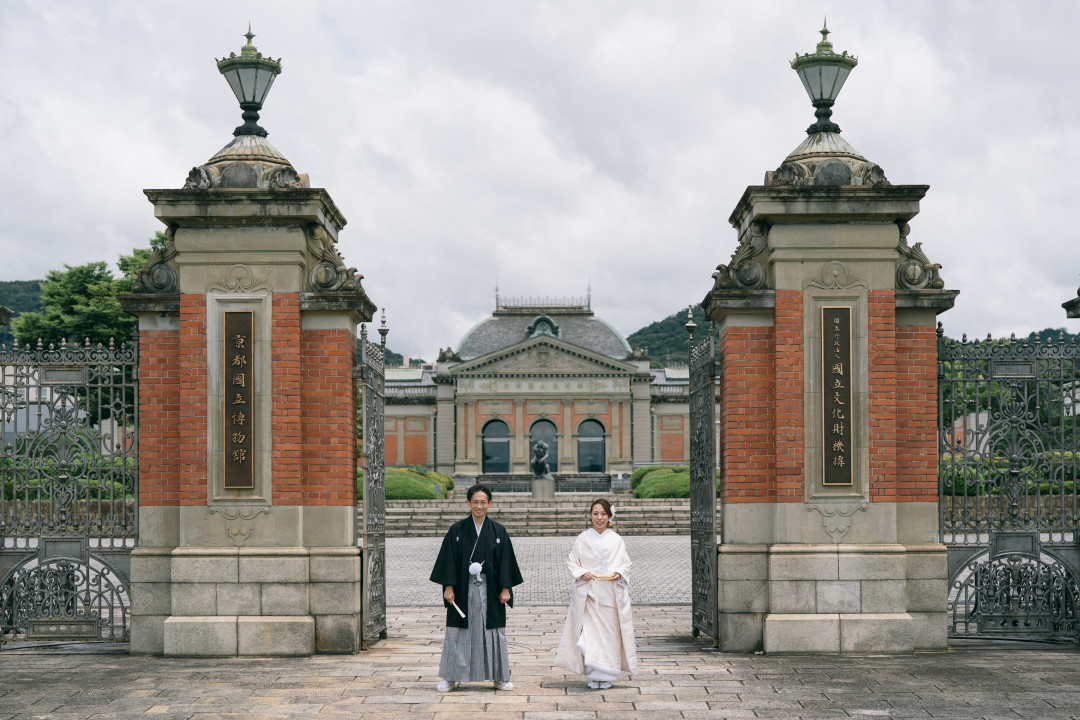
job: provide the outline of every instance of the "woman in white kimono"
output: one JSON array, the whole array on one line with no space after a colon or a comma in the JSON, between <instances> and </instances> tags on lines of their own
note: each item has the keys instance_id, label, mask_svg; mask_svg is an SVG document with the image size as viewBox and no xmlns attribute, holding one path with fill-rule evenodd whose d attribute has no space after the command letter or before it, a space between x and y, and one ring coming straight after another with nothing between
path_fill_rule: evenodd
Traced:
<instances>
[{"instance_id":1,"label":"woman in white kimono","mask_svg":"<svg viewBox=\"0 0 1080 720\"><path fill-rule=\"evenodd\" d=\"M556 666L585 676L591 689L607 689L623 672L636 673L638 669L629 591L629 572L631 564L622 538L609 528L612 514L610 503L604 499L597 499L591 504L590 515L591 526L575 539L567 561L568 568L574 579L569 610L555 661Z\"/></svg>"}]
</instances>

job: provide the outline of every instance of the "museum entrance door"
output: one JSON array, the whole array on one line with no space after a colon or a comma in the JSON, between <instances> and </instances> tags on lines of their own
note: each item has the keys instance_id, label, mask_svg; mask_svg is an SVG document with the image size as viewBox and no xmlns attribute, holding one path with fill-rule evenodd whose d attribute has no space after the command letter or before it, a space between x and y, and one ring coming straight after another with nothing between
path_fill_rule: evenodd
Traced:
<instances>
[{"instance_id":1,"label":"museum entrance door","mask_svg":"<svg viewBox=\"0 0 1080 720\"><path fill-rule=\"evenodd\" d=\"M689 335L689 387L691 532L692 627L694 636L704 633L712 638L715 646L719 643L717 586L718 582L717 538L718 534L715 427L715 382L716 368L714 334L710 331L704 340L694 343L693 335L696 326L691 316L686 325Z\"/></svg>"},{"instance_id":2,"label":"museum entrance door","mask_svg":"<svg viewBox=\"0 0 1080 720\"><path fill-rule=\"evenodd\" d=\"M945 337L940 323L938 329L940 539L948 546L949 579L949 632L952 637L994 637L1077 640L1080 556L1076 533L1080 522L1080 496L1077 491L1080 440L1077 405L1080 400L1080 348L1074 343L1007 340L955 341Z\"/></svg>"},{"instance_id":3,"label":"museum entrance door","mask_svg":"<svg viewBox=\"0 0 1080 720\"><path fill-rule=\"evenodd\" d=\"M356 533L362 554L362 615L360 633L361 649L366 649L378 639L385 639L387 633L386 600L384 409L385 330L380 328L384 343L376 345L368 340L366 326L361 324L360 353L357 371L361 401L359 405L361 443L358 449L358 465L363 471L362 494L356 506Z\"/></svg>"},{"instance_id":4,"label":"museum entrance door","mask_svg":"<svg viewBox=\"0 0 1080 720\"><path fill-rule=\"evenodd\" d=\"M136 542L138 502L137 383L137 344L90 345L80 344L0 350L0 618L0 647L15 642L53 640L126 642L129 638L130 595L129 588L130 553Z\"/></svg>"}]
</instances>

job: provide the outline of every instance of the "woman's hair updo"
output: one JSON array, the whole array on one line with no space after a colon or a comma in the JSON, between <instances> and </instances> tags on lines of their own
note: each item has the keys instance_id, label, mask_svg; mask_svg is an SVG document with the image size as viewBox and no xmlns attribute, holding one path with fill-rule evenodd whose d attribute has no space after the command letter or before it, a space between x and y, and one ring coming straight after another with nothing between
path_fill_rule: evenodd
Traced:
<instances>
[{"instance_id":1,"label":"woman's hair updo","mask_svg":"<svg viewBox=\"0 0 1080 720\"><path fill-rule=\"evenodd\" d=\"M607 525L609 528L612 524L611 519L613 516L612 508L610 502L603 498L597 498L590 505L590 510L589 512L590 516L593 509L596 505L601 505L608 516L608 521Z\"/></svg>"}]
</instances>

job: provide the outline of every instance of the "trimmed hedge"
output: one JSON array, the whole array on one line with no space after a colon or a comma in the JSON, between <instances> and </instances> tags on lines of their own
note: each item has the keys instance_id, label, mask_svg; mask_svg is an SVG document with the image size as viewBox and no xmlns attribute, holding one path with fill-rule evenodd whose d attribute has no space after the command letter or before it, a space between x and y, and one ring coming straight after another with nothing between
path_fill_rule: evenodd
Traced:
<instances>
[{"instance_id":1,"label":"trimmed hedge","mask_svg":"<svg viewBox=\"0 0 1080 720\"><path fill-rule=\"evenodd\" d=\"M385 467L385 500L406 500L446 498L448 490L453 488L453 480L447 475L416 466L404 467ZM363 498L363 469L357 469L357 498Z\"/></svg>"},{"instance_id":2,"label":"trimmed hedge","mask_svg":"<svg viewBox=\"0 0 1080 720\"><path fill-rule=\"evenodd\" d=\"M690 498L690 478L688 472L668 472L656 472L643 479L635 492L635 498Z\"/></svg>"},{"instance_id":3,"label":"trimmed hedge","mask_svg":"<svg viewBox=\"0 0 1080 720\"><path fill-rule=\"evenodd\" d=\"M650 471L643 476L634 492L635 498L690 498L689 470L687 466L659 467L654 466ZM720 497L721 483L721 474L718 469L716 473L717 487L717 497Z\"/></svg>"}]
</instances>

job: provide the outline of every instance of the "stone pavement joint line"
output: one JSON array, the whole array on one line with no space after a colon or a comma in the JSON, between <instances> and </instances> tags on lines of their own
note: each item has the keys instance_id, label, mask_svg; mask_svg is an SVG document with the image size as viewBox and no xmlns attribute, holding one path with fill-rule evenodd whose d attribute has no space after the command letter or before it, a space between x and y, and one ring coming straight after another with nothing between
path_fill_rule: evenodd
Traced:
<instances>
[{"instance_id":1,"label":"stone pavement joint line","mask_svg":"<svg viewBox=\"0 0 1080 720\"><path fill-rule=\"evenodd\" d=\"M511 610L508 628L514 690L506 693L476 682L442 695L434 691L443 631L441 609L396 606L389 611L389 636L364 654L293 659L164 659L112 654L64 654L56 652L0 651L0 720L60 720L152 718L171 720L276 720L386 718L467 720L482 715L503 720L662 718L823 718L850 717L1034 719L1080 718L1080 655L1071 647L964 646L948 652L895 657L775 656L721 654L712 650L708 639L690 637L690 607L644 606L634 609L641 671L603 691L588 690L582 678L551 667L566 609L548 606Z\"/></svg>"}]
</instances>

